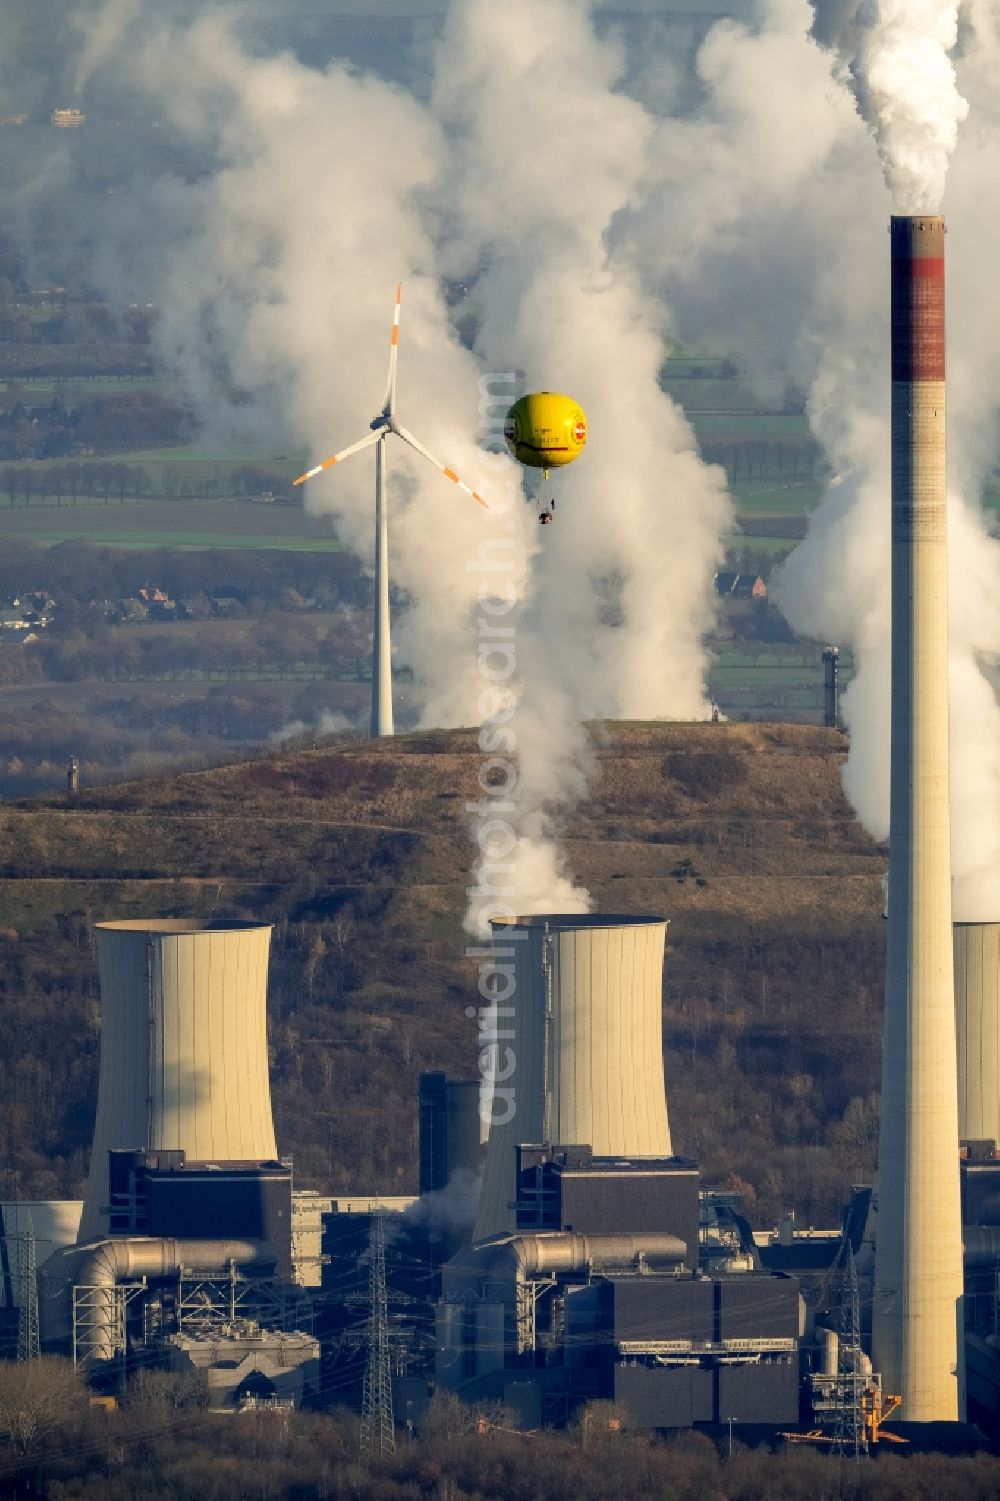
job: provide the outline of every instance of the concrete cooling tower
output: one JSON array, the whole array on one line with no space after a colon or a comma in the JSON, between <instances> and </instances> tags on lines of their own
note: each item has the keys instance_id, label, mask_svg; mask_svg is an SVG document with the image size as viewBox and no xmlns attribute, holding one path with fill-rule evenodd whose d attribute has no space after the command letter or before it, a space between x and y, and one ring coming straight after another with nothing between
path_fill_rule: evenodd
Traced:
<instances>
[{"instance_id":1,"label":"concrete cooling tower","mask_svg":"<svg viewBox=\"0 0 1000 1501\"><path fill-rule=\"evenodd\" d=\"M526 916L492 924L498 1004L481 1060L493 1097L483 1105L489 1124L486 1163L475 1233L476 1241L515 1230L516 1147L521 1143L589 1144L595 1156L661 1158L671 1153L663 1067L662 1032L662 979L666 923L661 918L596 915Z\"/></svg>"},{"instance_id":2,"label":"concrete cooling tower","mask_svg":"<svg viewBox=\"0 0 1000 1501\"><path fill-rule=\"evenodd\" d=\"M102 1011L102 1036L99 1095L90 1169L79 1236L81 1244L109 1234L108 1150L181 1150L190 1160L237 1163L274 1161L277 1155L270 1100L266 1030L266 986L271 926L227 921L171 920L106 922L96 925Z\"/></svg>"},{"instance_id":3,"label":"concrete cooling tower","mask_svg":"<svg viewBox=\"0 0 1000 1501\"><path fill-rule=\"evenodd\" d=\"M955 923L954 928L954 958L958 1078L959 1139L965 1141L993 1139L1000 1146L1000 923Z\"/></svg>"}]
</instances>

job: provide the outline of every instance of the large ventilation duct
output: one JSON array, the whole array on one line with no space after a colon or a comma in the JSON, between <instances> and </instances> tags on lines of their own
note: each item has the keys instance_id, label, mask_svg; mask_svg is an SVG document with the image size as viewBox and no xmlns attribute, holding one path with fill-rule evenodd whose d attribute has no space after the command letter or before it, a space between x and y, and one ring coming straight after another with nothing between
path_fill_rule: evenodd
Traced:
<instances>
[{"instance_id":1,"label":"large ventilation duct","mask_svg":"<svg viewBox=\"0 0 1000 1501\"><path fill-rule=\"evenodd\" d=\"M182 1150L191 1161L262 1162L277 1158L270 1100L266 1030L266 987L271 926L223 921L169 920L108 922L96 926L102 1009L102 1038L99 1096L89 1175L79 1236L81 1243L102 1238L108 1233L108 1152L112 1149Z\"/></svg>"},{"instance_id":2,"label":"large ventilation duct","mask_svg":"<svg viewBox=\"0 0 1000 1501\"><path fill-rule=\"evenodd\" d=\"M678 1272L687 1257L687 1243L675 1235L664 1233L582 1235L568 1232L544 1232L507 1235L461 1249L442 1271L443 1302L468 1308L471 1300L480 1299L505 1305L503 1343L519 1356L528 1353L534 1346L534 1296L530 1285L533 1281L602 1271L623 1273ZM503 1366L502 1351L491 1349L490 1359Z\"/></svg>"},{"instance_id":3,"label":"large ventilation duct","mask_svg":"<svg viewBox=\"0 0 1000 1501\"><path fill-rule=\"evenodd\" d=\"M960 1141L991 1140L1000 1144L1000 923L955 923L954 928L954 959L958 1077L958 1120Z\"/></svg>"},{"instance_id":4,"label":"large ventilation duct","mask_svg":"<svg viewBox=\"0 0 1000 1501\"><path fill-rule=\"evenodd\" d=\"M892 578L891 683L890 871L872 1355L886 1390L902 1395L901 1417L914 1422L961 1418L961 1303L963 1288L951 897L945 421L945 224L940 216L895 216L891 222L891 574Z\"/></svg>"},{"instance_id":5,"label":"large ventilation duct","mask_svg":"<svg viewBox=\"0 0 1000 1501\"><path fill-rule=\"evenodd\" d=\"M268 1243L255 1240L186 1240L151 1238L115 1238L59 1251L49 1258L39 1274L44 1344L50 1348L68 1345L71 1337L74 1287L86 1291L86 1341L88 1358L103 1361L114 1359L123 1332L116 1323L115 1287L118 1283L177 1276L182 1268L196 1268L201 1275L221 1274L236 1266L245 1271L273 1269L276 1253Z\"/></svg>"},{"instance_id":6,"label":"large ventilation duct","mask_svg":"<svg viewBox=\"0 0 1000 1501\"><path fill-rule=\"evenodd\" d=\"M516 1146L531 1142L589 1144L595 1156L635 1158L670 1156L671 1150L663 1070L662 1023L662 978L666 923L659 918L594 915L525 916L492 924L496 1004L481 1057L486 1089L483 1106L489 1126L485 1171L475 1230L476 1241L515 1230Z\"/></svg>"}]
</instances>

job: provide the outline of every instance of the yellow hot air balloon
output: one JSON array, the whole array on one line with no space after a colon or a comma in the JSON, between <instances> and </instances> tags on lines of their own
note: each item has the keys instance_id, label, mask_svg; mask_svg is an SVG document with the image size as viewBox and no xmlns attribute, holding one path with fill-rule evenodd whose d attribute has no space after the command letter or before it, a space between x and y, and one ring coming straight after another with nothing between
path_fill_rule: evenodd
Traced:
<instances>
[{"instance_id":1,"label":"yellow hot air balloon","mask_svg":"<svg viewBox=\"0 0 1000 1501\"><path fill-rule=\"evenodd\" d=\"M553 392L538 392L522 396L507 412L504 431L506 443L514 457L524 466L541 469L547 479L550 470L572 463L582 452L587 440L587 422L585 412L571 396ZM540 523L545 524L552 522L555 505L554 500L539 516Z\"/></svg>"}]
</instances>

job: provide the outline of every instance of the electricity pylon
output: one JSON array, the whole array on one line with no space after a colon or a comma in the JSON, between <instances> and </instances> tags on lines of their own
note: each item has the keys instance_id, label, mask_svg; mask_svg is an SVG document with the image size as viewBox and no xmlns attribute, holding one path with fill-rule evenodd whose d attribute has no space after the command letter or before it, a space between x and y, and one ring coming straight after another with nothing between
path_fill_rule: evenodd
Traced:
<instances>
[{"instance_id":1,"label":"electricity pylon","mask_svg":"<svg viewBox=\"0 0 1000 1501\"><path fill-rule=\"evenodd\" d=\"M24 1229L18 1238L18 1261L19 1307L17 1361L24 1362L38 1360L40 1356L40 1340L36 1248L32 1222L29 1214Z\"/></svg>"},{"instance_id":2,"label":"electricity pylon","mask_svg":"<svg viewBox=\"0 0 1000 1501\"><path fill-rule=\"evenodd\" d=\"M369 1295L370 1299L368 1353L364 1382L360 1444L361 1458L368 1461L384 1459L394 1452L394 1426L391 1381L383 1209L377 1204L372 1215L369 1242Z\"/></svg>"},{"instance_id":3,"label":"electricity pylon","mask_svg":"<svg viewBox=\"0 0 1000 1501\"><path fill-rule=\"evenodd\" d=\"M867 1382L862 1366L859 1293L857 1275L851 1244L845 1233L842 1251L843 1261L840 1276L840 1311L838 1337L837 1405L834 1445L841 1453L857 1458L868 1451L868 1440L863 1408L863 1396Z\"/></svg>"}]
</instances>

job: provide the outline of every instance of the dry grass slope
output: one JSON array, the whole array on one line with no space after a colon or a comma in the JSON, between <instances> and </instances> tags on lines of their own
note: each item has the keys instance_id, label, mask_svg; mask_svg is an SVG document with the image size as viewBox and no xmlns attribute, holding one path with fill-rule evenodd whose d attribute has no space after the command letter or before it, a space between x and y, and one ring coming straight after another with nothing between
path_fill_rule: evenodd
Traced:
<instances>
[{"instance_id":1,"label":"dry grass slope","mask_svg":"<svg viewBox=\"0 0 1000 1501\"><path fill-rule=\"evenodd\" d=\"M72 1191L83 1168L96 1082L95 981L86 925L109 916L250 915L276 922L271 1013L276 1106L282 1147L295 1153L300 1182L344 1187L411 1185L414 1173L416 1073L425 1066L474 1073L477 1038L464 1009L475 994L460 925L472 855L464 804L479 795L475 735L459 731L418 734L383 743L326 747L158 781L86 792L72 808L51 799L6 808L0 816L0 915L11 955L0 983L0 1086L16 1105L6 1125L8 1162L22 1163L22 1192ZM667 1064L674 1138L716 1177L746 1183L752 1207L765 1219L792 1202L808 1220L832 1214L846 1179L870 1167L871 1095L877 1086L882 950L879 882L885 855L855 823L840 787L845 744L836 732L798 726L619 724L593 726L592 796L564 817L562 833L571 871L606 911L663 913L671 922L665 993ZM70 1080L49 1094L49 1117L39 1129L47 1080Z\"/></svg>"}]
</instances>

